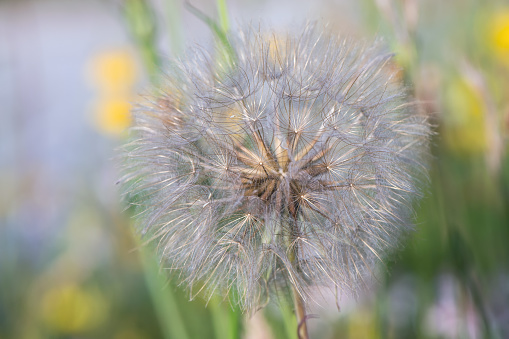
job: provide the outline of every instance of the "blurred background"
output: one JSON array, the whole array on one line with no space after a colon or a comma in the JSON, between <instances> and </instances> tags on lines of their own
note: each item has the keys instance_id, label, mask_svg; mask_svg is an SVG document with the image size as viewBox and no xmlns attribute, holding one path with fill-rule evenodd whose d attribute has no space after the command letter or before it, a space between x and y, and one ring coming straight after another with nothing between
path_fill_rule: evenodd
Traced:
<instances>
[{"instance_id":1,"label":"blurred background","mask_svg":"<svg viewBox=\"0 0 509 339\"><path fill-rule=\"evenodd\" d=\"M193 0L191 6L179 0L0 0L0 338L111 338L116 339L179 338L297 338L291 308L272 305L248 319L221 299L189 301L188 294L169 282L149 250L140 250L117 191L116 149L125 139L124 129L130 124L130 107L140 93L158 79L159 69L193 45L214 46L224 30L260 21L272 27L297 27L307 20L327 21L332 29L363 38L382 36L396 55L400 76L411 88L423 114L429 114L437 131L432 142L431 183L417 208L415 233L389 261L386 277L368 295L353 301L347 298L310 310L319 316L308 321L312 338L509 338L509 158L507 149L509 125L509 4L495 0L327 0L315 1Z\"/></svg>"}]
</instances>

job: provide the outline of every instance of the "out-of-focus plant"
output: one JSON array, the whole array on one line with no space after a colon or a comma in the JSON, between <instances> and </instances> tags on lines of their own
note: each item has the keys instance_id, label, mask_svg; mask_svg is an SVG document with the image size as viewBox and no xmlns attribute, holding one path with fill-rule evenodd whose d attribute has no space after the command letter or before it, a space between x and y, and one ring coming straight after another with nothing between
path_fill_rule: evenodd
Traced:
<instances>
[{"instance_id":1,"label":"out-of-focus plant","mask_svg":"<svg viewBox=\"0 0 509 339\"><path fill-rule=\"evenodd\" d=\"M69 334L81 333L87 330L93 329L106 321L108 314L108 305L100 291L72 284L60 286L56 286L52 289L47 291L42 298L41 310L44 321L51 330L58 333Z\"/></svg>"},{"instance_id":2,"label":"out-of-focus plant","mask_svg":"<svg viewBox=\"0 0 509 339\"><path fill-rule=\"evenodd\" d=\"M138 48L143 62L152 81L159 81L159 76L158 72L161 64L160 55L158 51L158 27L157 25L158 21L149 0L125 0L122 8L124 12L125 19Z\"/></svg>"},{"instance_id":3,"label":"out-of-focus plant","mask_svg":"<svg viewBox=\"0 0 509 339\"><path fill-rule=\"evenodd\" d=\"M436 157L432 178L434 183L429 197L421 207L419 239L414 240L402 255L403 261L394 265L401 274L416 275L415 289L416 310L403 327L396 329L389 322L387 333L397 330L396 336L413 337L422 332L433 335L422 329L428 326L437 328L471 323L478 335L491 338L505 337L499 330L503 321L497 320L490 295L498 275L507 273L507 260L499 260L507 255L498 239L507 237L507 216L503 206L507 206L507 160L507 119L509 106L507 72L507 44L509 24L506 5L499 1L453 1L438 4L421 1L376 0L364 2L375 28L384 31L391 42L398 46L411 45L410 52L397 59L404 70L405 77L415 90L417 99L422 102L422 109L432 116L438 128L433 150ZM434 287L446 274L452 274L458 282L459 297L444 301L442 295L436 294ZM446 324L448 320L436 315L425 318L424 314L437 314L436 305L447 303L457 314L457 319ZM447 334L443 331L440 335L452 337L450 333L460 333L457 328ZM415 26L404 24L414 17ZM382 319L386 319L384 307L379 313ZM504 293L499 287L495 293ZM387 277L392 284L395 279Z\"/></svg>"}]
</instances>

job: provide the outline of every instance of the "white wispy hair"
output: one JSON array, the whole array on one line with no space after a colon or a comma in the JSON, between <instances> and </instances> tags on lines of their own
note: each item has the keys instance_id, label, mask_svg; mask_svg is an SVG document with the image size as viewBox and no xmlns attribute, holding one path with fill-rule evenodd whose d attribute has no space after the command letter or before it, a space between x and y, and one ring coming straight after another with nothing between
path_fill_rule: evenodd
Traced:
<instances>
[{"instance_id":1,"label":"white wispy hair","mask_svg":"<svg viewBox=\"0 0 509 339\"><path fill-rule=\"evenodd\" d=\"M243 310L253 310L266 303L270 295L292 288L305 300L309 300L311 286L334 286L345 292L356 293L367 278L377 275L376 265L412 226L412 203L418 194L417 179L425 177L430 129L425 117L417 113L398 77L391 54L385 53L379 42L369 46L329 34L309 24L298 33L280 34L249 29L229 37L233 52L232 62L218 61L202 50L195 50L175 68L160 87L136 110L131 142L125 148L125 177L121 180L129 202L137 207L136 221L143 235L157 245L164 266L175 271L180 283L188 285L192 295L217 291L232 296Z\"/></svg>"}]
</instances>

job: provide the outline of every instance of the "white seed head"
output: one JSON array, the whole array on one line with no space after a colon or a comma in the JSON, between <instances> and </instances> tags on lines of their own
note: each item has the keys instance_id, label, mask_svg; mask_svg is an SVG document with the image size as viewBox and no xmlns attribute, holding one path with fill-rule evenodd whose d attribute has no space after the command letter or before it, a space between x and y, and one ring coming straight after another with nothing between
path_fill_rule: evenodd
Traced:
<instances>
[{"instance_id":1,"label":"white seed head","mask_svg":"<svg viewBox=\"0 0 509 339\"><path fill-rule=\"evenodd\" d=\"M306 300L312 286L335 286L345 292L356 293L366 278L376 275L376 265L412 226L412 204L417 192L417 179L424 174L430 129L425 117L416 113L395 73L391 55L384 52L379 43L370 47L320 31L309 26L296 34L279 35L249 30L229 38L234 52L233 63L220 64L202 51L196 51L182 62L162 86L137 109L132 142L125 147L125 176L122 180L128 201L138 208L137 221L143 235L157 244L164 266L176 271L180 282L189 286L192 294L218 292L235 296L235 300L243 310L253 310L266 302L271 295L292 287Z\"/></svg>"}]
</instances>

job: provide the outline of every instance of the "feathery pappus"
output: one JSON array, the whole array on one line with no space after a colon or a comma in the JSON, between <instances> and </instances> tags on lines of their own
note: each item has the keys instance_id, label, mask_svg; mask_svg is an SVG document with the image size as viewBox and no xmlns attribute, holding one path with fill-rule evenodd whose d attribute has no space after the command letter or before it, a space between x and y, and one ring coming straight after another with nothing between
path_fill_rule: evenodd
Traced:
<instances>
[{"instance_id":1,"label":"feathery pappus","mask_svg":"<svg viewBox=\"0 0 509 339\"><path fill-rule=\"evenodd\" d=\"M188 286L192 295L216 292L232 295L243 310L251 311L265 304L271 295L290 290L308 302L312 286L327 286L355 294L368 278L377 275L377 265L412 226L412 204L419 195L417 179L425 177L430 128L425 116L418 114L398 76L390 54L377 42L371 46L327 33L311 24L297 32L282 34L250 29L228 36L234 54L230 62L219 61L204 50L194 50L166 75L165 81L136 108L131 141L125 146L123 187L126 199L137 208L136 222L142 234L156 245L164 267L174 270L180 283Z\"/></svg>"}]
</instances>

